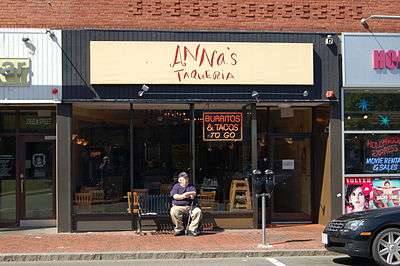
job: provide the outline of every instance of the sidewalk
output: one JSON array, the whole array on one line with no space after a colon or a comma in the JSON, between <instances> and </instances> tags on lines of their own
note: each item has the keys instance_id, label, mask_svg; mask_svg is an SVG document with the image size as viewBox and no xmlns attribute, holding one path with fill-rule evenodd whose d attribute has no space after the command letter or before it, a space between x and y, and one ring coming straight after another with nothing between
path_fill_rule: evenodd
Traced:
<instances>
[{"instance_id":1,"label":"sidewalk","mask_svg":"<svg viewBox=\"0 0 400 266\"><path fill-rule=\"evenodd\" d=\"M207 232L198 237L181 236L175 237L169 234L149 234L141 236L130 231L120 232L99 232L58 234L52 233L48 230L43 232L37 231L0 231L0 261L11 260L44 260L101 259L163 258L206 257L224 257L257 256L323 255L331 253L324 250L321 240L322 225L311 224L313 225L278 225L267 229L268 242L273 247L266 250L257 246L261 243L261 230L228 230L220 232Z\"/></svg>"}]
</instances>

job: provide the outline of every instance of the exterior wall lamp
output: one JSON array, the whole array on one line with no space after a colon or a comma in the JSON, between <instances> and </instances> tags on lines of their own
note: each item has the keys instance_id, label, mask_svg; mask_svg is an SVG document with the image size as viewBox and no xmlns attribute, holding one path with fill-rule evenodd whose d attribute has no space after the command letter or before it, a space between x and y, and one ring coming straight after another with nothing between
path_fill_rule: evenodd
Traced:
<instances>
[{"instance_id":1,"label":"exterior wall lamp","mask_svg":"<svg viewBox=\"0 0 400 266\"><path fill-rule=\"evenodd\" d=\"M367 27L368 26L367 21L371 19L400 19L400 16L388 15L372 15L367 18L361 18L360 21L361 25L365 27Z\"/></svg>"},{"instance_id":2,"label":"exterior wall lamp","mask_svg":"<svg viewBox=\"0 0 400 266\"><path fill-rule=\"evenodd\" d=\"M149 90L149 86L148 86L144 84L143 84L141 88L142 89L138 91L138 96L141 97Z\"/></svg>"}]
</instances>

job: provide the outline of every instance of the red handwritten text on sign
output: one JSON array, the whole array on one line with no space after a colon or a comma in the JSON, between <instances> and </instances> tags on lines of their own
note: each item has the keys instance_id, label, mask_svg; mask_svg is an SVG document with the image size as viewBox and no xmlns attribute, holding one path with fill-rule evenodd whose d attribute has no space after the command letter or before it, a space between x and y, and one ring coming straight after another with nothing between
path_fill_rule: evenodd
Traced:
<instances>
[{"instance_id":1,"label":"red handwritten text on sign","mask_svg":"<svg viewBox=\"0 0 400 266\"><path fill-rule=\"evenodd\" d=\"M236 79L232 72L224 70L224 66L228 65L235 66L238 62L238 57L236 53L232 51L228 45L224 50L211 49L203 47L199 43L195 48L184 45L177 45L174 52L173 60L170 66L176 74L179 82L186 80L225 80Z\"/></svg>"}]
</instances>

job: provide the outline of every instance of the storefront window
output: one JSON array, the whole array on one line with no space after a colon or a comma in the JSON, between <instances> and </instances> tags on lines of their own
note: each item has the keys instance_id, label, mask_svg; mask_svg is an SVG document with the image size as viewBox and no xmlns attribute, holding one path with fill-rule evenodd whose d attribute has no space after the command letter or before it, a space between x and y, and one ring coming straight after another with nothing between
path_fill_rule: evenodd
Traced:
<instances>
[{"instance_id":1,"label":"storefront window","mask_svg":"<svg viewBox=\"0 0 400 266\"><path fill-rule=\"evenodd\" d=\"M15 153L16 149L16 142L15 137L0 137L0 223L14 223L16 218L16 155Z\"/></svg>"},{"instance_id":2,"label":"storefront window","mask_svg":"<svg viewBox=\"0 0 400 266\"><path fill-rule=\"evenodd\" d=\"M0 133L14 133L16 130L16 112L14 111L7 111L4 110L0 111Z\"/></svg>"},{"instance_id":3,"label":"storefront window","mask_svg":"<svg viewBox=\"0 0 400 266\"><path fill-rule=\"evenodd\" d=\"M23 133L43 133L48 134L55 135L55 127L56 123L55 122L56 116L54 110L21 110L20 115L20 122L19 120L20 131Z\"/></svg>"},{"instance_id":4,"label":"storefront window","mask_svg":"<svg viewBox=\"0 0 400 266\"><path fill-rule=\"evenodd\" d=\"M241 109L231 109L227 110L217 109L209 110L211 109L196 110L195 114L196 132L196 181L200 199L200 205L204 211L213 212L252 212L252 199L251 184L250 180L252 172L251 167L251 143L250 139L251 135L251 113L247 108Z\"/></svg>"},{"instance_id":5,"label":"storefront window","mask_svg":"<svg viewBox=\"0 0 400 266\"><path fill-rule=\"evenodd\" d=\"M189 131L190 127L190 121L189 110L181 109L167 110L169 109L161 109L157 110L134 110L134 169L135 175L133 187L139 192L151 194L169 194L173 184L177 181L177 176L179 172L184 171L190 172L190 155L189 151L190 137Z\"/></svg>"},{"instance_id":6,"label":"storefront window","mask_svg":"<svg viewBox=\"0 0 400 266\"><path fill-rule=\"evenodd\" d=\"M343 116L345 128L344 134L345 154L345 175L344 179L345 189L345 213L349 213L371 209L399 206L399 195L400 187L398 174L400 174L400 133L383 134L382 131L393 131L400 130L400 94L392 91L369 92L365 90L361 91L351 91L345 91L344 106L344 116ZM364 130L370 131L363 134Z\"/></svg>"},{"instance_id":7,"label":"storefront window","mask_svg":"<svg viewBox=\"0 0 400 266\"><path fill-rule=\"evenodd\" d=\"M74 108L74 113L73 152L73 175L75 178L75 193L74 197L75 213L126 213L128 207L126 196L130 188L129 177L129 110L116 110L94 109Z\"/></svg>"},{"instance_id":8,"label":"storefront window","mask_svg":"<svg viewBox=\"0 0 400 266\"><path fill-rule=\"evenodd\" d=\"M345 130L400 130L400 93L371 93L365 92L345 91L344 118Z\"/></svg>"},{"instance_id":9,"label":"storefront window","mask_svg":"<svg viewBox=\"0 0 400 266\"><path fill-rule=\"evenodd\" d=\"M310 133L312 130L312 123L311 108L295 108L290 107L286 108L270 108L270 133Z\"/></svg>"},{"instance_id":10,"label":"storefront window","mask_svg":"<svg viewBox=\"0 0 400 266\"><path fill-rule=\"evenodd\" d=\"M400 173L400 134L345 134L345 174L391 174Z\"/></svg>"}]
</instances>

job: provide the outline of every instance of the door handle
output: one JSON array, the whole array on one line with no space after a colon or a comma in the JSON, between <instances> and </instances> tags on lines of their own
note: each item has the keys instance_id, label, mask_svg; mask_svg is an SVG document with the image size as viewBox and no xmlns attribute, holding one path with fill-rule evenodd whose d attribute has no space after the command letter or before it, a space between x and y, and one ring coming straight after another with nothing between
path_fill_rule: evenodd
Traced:
<instances>
[{"instance_id":1,"label":"door handle","mask_svg":"<svg viewBox=\"0 0 400 266\"><path fill-rule=\"evenodd\" d=\"M24 193L24 176L22 173L20 176L20 189L21 193Z\"/></svg>"}]
</instances>

